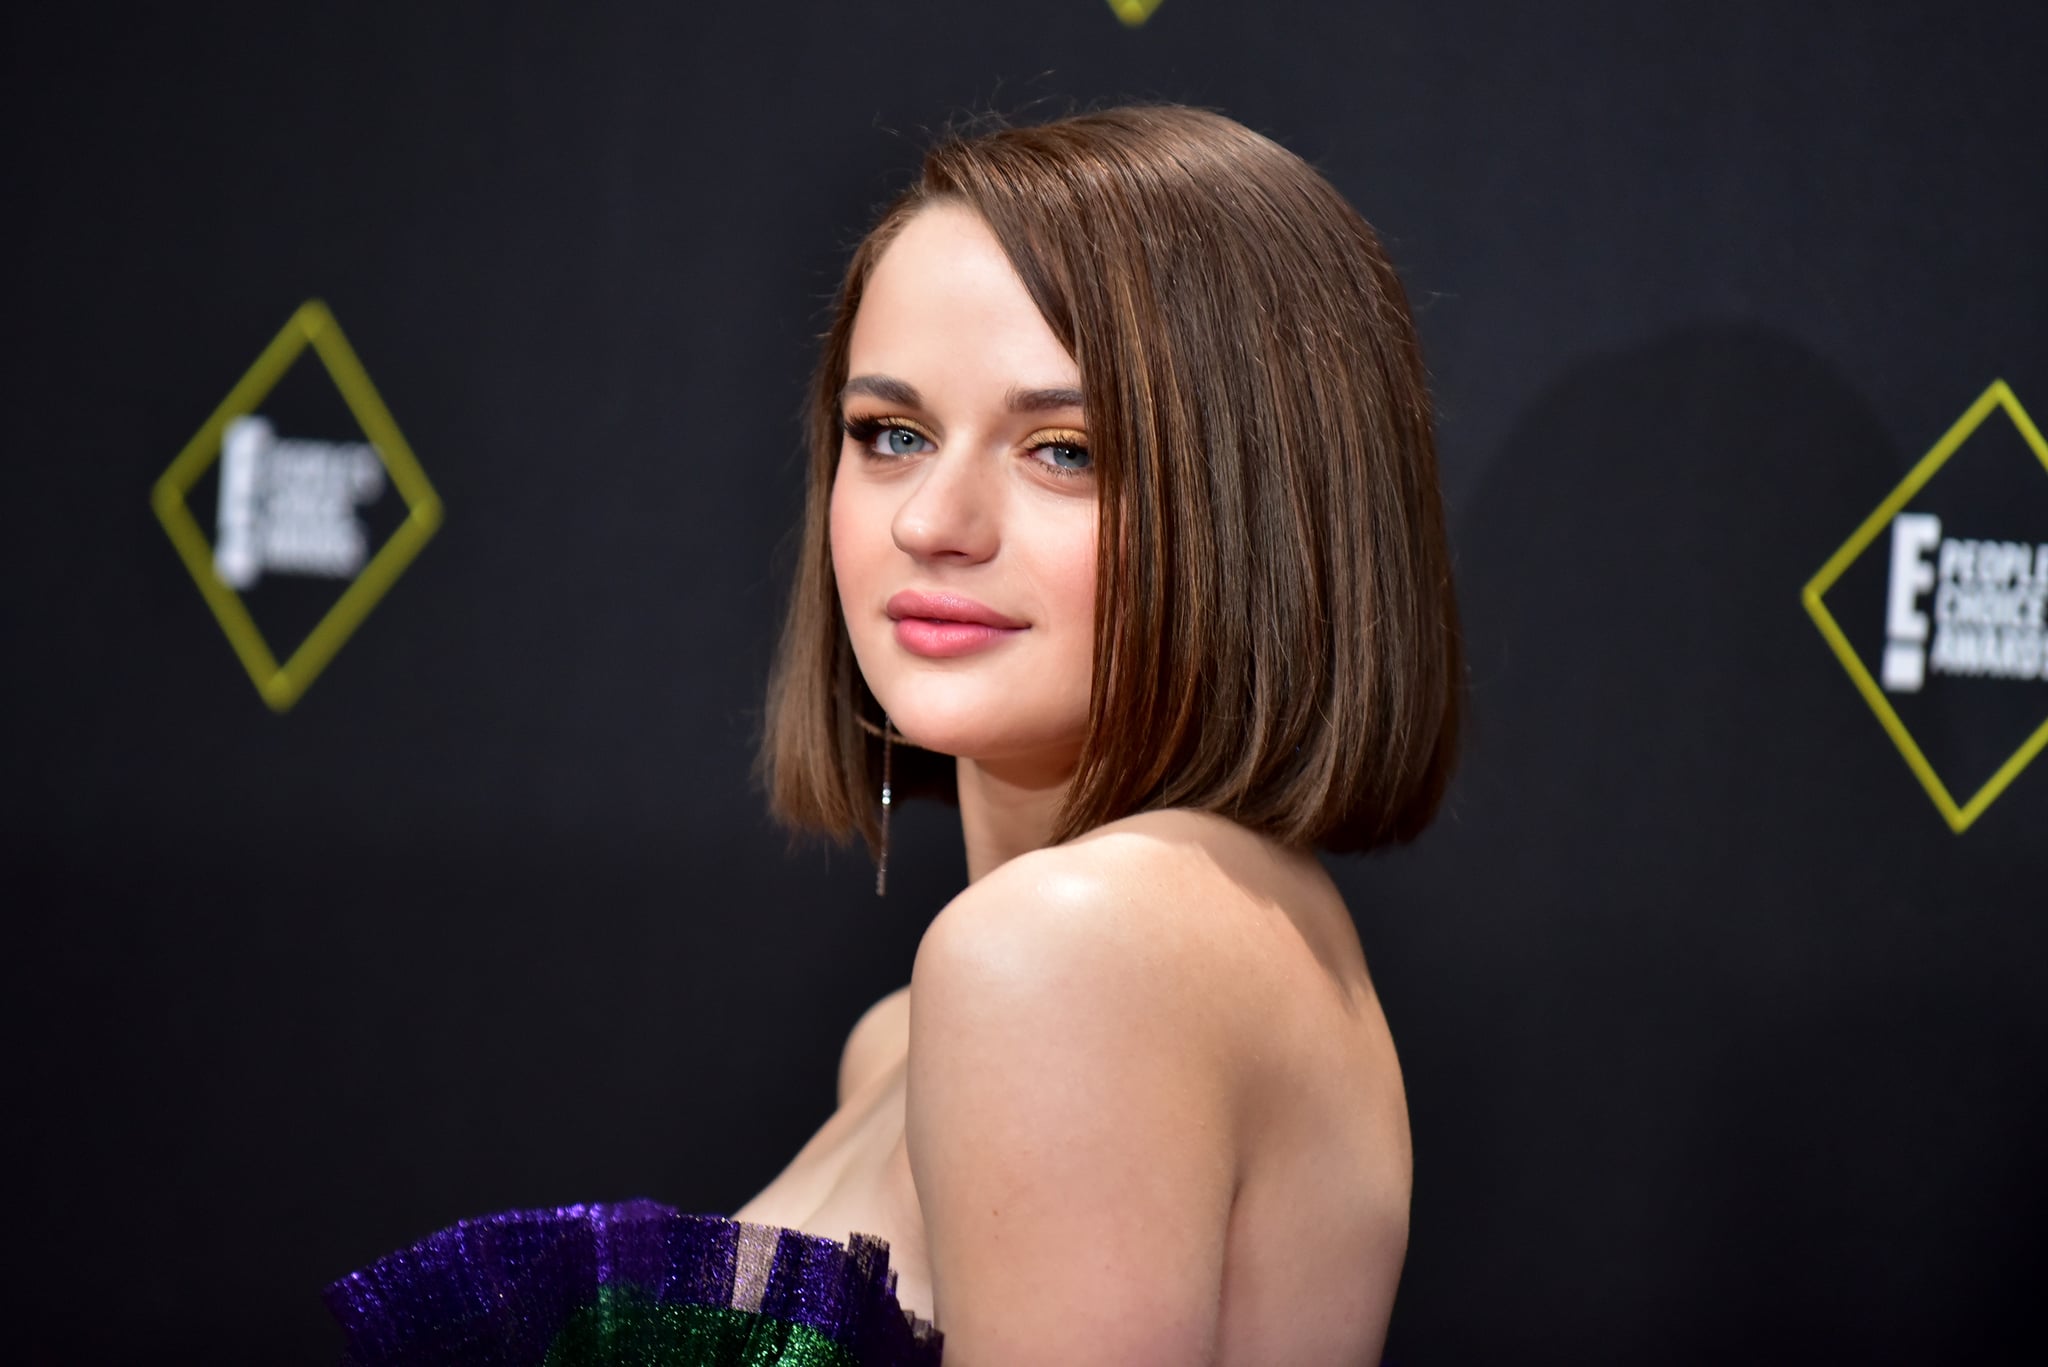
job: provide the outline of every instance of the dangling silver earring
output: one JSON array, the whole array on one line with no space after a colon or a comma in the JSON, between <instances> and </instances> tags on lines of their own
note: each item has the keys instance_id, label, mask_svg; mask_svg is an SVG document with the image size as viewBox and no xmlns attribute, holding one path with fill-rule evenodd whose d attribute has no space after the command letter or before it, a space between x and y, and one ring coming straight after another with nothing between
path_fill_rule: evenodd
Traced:
<instances>
[{"instance_id":1,"label":"dangling silver earring","mask_svg":"<svg viewBox=\"0 0 2048 1367\"><path fill-rule=\"evenodd\" d=\"M882 729L883 749L882 780L880 794L881 813L880 818L881 835L877 859L876 894L878 898L885 896L892 802L891 761L893 727L884 713Z\"/></svg>"},{"instance_id":2,"label":"dangling silver earring","mask_svg":"<svg viewBox=\"0 0 2048 1367\"><path fill-rule=\"evenodd\" d=\"M878 736L883 740L880 829L880 838L877 853L876 896L885 896L891 812L893 801L891 766L893 740L896 733L886 713L880 727L855 713L855 720L859 728L870 735Z\"/></svg>"}]
</instances>

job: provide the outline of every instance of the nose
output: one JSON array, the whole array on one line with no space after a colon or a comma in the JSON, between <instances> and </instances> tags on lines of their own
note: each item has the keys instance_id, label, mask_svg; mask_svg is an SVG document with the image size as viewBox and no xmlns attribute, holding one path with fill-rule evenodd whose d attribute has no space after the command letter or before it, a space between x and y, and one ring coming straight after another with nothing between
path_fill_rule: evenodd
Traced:
<instances>
[{"instance_id":1,"label":"nose","mask_svg":"<svg viewBox=\"0 0 2048 1367\"><path fill-rule=\"evenodd\" d=\"M893 542L903 552L921 561L976 563L993 557L999 544L1000 510L996 505L1001 496L1000 481L994 478L996 463L963 444L924 462L923 469L897 509L891 524Z\"/></svg>"}]
</instances>

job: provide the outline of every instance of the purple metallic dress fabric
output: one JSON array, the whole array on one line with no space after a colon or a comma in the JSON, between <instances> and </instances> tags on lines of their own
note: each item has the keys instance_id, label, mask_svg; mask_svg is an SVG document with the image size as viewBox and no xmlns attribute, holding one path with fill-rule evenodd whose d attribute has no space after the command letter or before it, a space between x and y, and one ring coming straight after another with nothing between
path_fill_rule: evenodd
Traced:
<instances>
[{"instance_id":1,"label":"purple metallic dress fabric","mask_svg":"<svg viewBox=\"0 0 2048 1367\"><path fill-rule=\"evenodd\" d=\"M942 1338L932 1326L900 1309L884 1243L858 1234L845 1245L821 1237L713 1216L691 1215L645 1200L508 1213L463 1221L330 1284L325 1299L348 1337L346 1362L364 1367L545 1367L631 1364L638 1367L938 1367Z\"/></svg>"}]
</instances>

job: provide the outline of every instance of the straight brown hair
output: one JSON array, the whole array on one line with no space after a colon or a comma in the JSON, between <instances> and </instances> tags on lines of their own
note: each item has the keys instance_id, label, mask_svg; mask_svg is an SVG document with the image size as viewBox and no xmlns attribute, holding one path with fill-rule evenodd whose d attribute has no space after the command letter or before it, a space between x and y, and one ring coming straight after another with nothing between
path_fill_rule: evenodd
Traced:
<instances>
[{"instance_id":1,"label":"straight brown hair","mask_svg":"<svg viewBox=\"0 0 2048 1367\"><path fill-rule=\"evenodd\" d=\"M1450 778L1462 707L1463 666L1424 368L1405 293L1373 230L1322 176L1293 154L1219 114L1164 105L1119 108L942 141L926 155L920 180L887 210L853 255L826 333L809 406L810 464L800 563L769 688L761 758L773 812L795 828L879 838L879 708L859 675L841 614L828 545L828 505L842 440L840 400L853 324L869 273L909 217L933 203L962 204L983 217L1081 376L1100 510L1092 699L1080 760L1055 826L1058 841L1135 812L1178 807L1215 812L1290 845L1351 851L1414 838L1434 815ZM952 760L898 747L896 790L951 792Z\"/></svg>"}]
</instances>

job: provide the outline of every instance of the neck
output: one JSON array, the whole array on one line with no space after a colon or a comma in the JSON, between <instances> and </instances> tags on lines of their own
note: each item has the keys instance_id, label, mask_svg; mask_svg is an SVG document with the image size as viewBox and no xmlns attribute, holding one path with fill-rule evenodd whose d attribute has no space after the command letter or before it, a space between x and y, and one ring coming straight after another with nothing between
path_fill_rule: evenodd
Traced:
<instances>
[{"instance_id":1,"label":"neck","mask_svg":"<svg viewBox=\"0 0 2048 1367\"><path fill-rule=\"evenodd\" d=\"M1049 845L1056 814L1074 772L1074 755L1055 762L1035 759L1010 762L980 761L962 758L957 761L957 787L970 884L1015 856Z\"/></svg>"}]
</instances>

